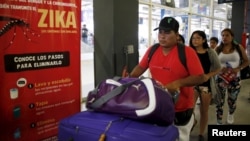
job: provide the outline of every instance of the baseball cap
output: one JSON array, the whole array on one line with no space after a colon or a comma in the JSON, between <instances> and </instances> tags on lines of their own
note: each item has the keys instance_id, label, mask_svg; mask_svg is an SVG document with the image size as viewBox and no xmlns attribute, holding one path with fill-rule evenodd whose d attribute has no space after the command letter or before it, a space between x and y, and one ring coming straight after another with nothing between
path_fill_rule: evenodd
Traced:
<instances>
[{"instance_id":1,"label":"baseball cap","mask_svg":"<svg viewBox=\"0 0 250 141\"><path fill-rule=\"evenodd\" d=\"M164 17L160 22L159 27L155 28L154 31L159 29L162 30L169 31L174 30L172 31L178 32L179 28L179 24L177 20L175 18L171 17Z\"/></svg>"}]
</instances>

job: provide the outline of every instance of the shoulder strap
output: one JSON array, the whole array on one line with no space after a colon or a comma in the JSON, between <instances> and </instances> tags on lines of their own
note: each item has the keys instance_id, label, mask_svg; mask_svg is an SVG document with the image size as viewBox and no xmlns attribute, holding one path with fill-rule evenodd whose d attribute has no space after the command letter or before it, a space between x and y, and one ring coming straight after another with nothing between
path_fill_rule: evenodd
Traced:
<instances>
[{"instance_id":1,"label":"shoulder strap","mask_svg":"<svg viewBox=\"0 0 250 141\"><path fill-rule=\"evenodd\" d=\"M148 55L148 65L149 63L150 62L152 57L154 53L160 45L161 44L157 43L152 46Z\"/></svg>"},{"instance_id":2,"label":"shoulder strap","mask_svg":"<svg viewBox=\"0 0 250 141\"><path fill-rule=\"evenodd\" d=\"M243 57L242 54L241 50L239 45L235 45L235 48L239 54L240 58L241 61Z\"/></svg>"},{"instance_id":3,"label":"shoulder strap","mask_svg":"<svg viewBox=\"0 0 250 141\"><path fill-rule=\"evenodd\" d=\"M182 64L185 68L187 70L188 70L187 67L186 60L185 45L181 44L178 43L177 45L178 55L180 60ZM154 53L160 45L161 44L157 43L155 44L154 44L150 50L149 54L148 55L148 65L149 63L150 62L152 57Z\"/></svg>"},{"instance_id":4,"label":"shoulder strap","mask_svg":"<svg viewBox=\"0 0 250 141\"><path fill-rule=\"evenodd\" d=\"M185 68L187 70L188 70L186 62L186 56L185 49L185 45L181 44L178 43L177 45L178 51L178 55L181 62Z\"/></svg>"}]
</instances>

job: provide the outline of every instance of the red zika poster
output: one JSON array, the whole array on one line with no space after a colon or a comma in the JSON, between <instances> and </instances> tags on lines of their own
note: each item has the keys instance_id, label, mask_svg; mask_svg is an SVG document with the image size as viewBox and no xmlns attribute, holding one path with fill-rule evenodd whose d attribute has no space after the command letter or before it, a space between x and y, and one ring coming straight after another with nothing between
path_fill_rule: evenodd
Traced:
<instances>
[{"instance_id":1,"label":"red zika poster","mask_svg":"<svg viewBox=\"0 0 250 141\"><path fill-rule=\"evenodd\" d=\"M76 113L80 111L80 101L81 97L80 92L80 27L81 0L1 0L0 5L0 50L1 55L0 62L0 100L0 140L3 141L44 141L52 141L57 140L58 124L61 119Z\"/></svg>"}]
</instances>

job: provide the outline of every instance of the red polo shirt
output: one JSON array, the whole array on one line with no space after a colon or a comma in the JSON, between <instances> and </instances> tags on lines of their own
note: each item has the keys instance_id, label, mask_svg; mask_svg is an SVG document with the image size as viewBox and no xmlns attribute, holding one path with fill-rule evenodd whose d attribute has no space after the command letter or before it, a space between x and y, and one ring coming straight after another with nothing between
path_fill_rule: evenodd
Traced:
<instances>
[{"instance_id":1,"label":"red polo shirt","mask_svg":"<svg viewBox=\"0 0 250 141\"><path fill-rule=\"evenodd\" d=\"M188 70L187 71L179 59L177 47L176 45L167 55L164 55L163 53L161 45L154 53L151 59L149 66L148 65L148 54L150 49L147 50L147 51L141 60L139 64L140 67L145 68L149 68L152 78L160 82L165 85L173 81L187 77L189 75L199 75L204 73L202 67L202 66L196 53L191 47L185 47L186 57L186 61ZM194 107L194 94L193 87L183 87L181 88L180 89L180 94L178 102L176 103L175 108L176 112L183 111Z\"/></svg>"}]
</instances>

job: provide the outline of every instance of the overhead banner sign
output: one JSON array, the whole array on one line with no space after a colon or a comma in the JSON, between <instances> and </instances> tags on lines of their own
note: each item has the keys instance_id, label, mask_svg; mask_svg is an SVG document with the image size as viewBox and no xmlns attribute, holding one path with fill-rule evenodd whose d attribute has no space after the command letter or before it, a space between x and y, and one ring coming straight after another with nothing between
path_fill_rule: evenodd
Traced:
<instances>
[{"instance_id":1,"label":"overhead banner sign","mask_svg":"<svg viewBox=\"0 0 250 141\"><path fill-rule=\"evenodd\" d=\"M235 2L242 1L246 1L244 0L218 0L218 4L226 3Z\"/></svg>"},{"instance_id":2,"label":"overhead banner sign","mask_svg":"<svg viewBox=\"0 0 250 141\"><path fill-rule=\"evenodd\" d=\"M0 62L0 100L1 98L0 107L0 141L57 141L58 123L61 119L76 113L80 111L80 101L81 97L80 92L80 23L81 0L76 0L2 0L0 3L0 51L1 55Z\"/></svg>"}]
</instances>

